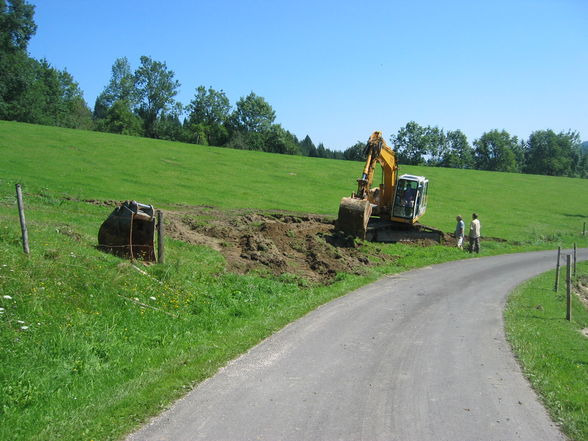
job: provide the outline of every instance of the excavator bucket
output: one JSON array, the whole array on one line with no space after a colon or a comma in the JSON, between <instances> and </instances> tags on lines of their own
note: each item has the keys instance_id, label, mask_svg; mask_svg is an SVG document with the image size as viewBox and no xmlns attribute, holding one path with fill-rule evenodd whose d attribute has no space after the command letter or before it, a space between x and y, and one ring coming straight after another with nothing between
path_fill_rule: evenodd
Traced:
<instances>
[{"instance_id":1,"label":"excavator bucket","mask_svg":"<svg viewBox=\"0 0 588 441\"><path fill-rule=\"evenodd\" d=\"M337 223L336 228L346 234L363 239L365 239L369 220L371 215L372 209L370 202L368 200L346 197L341 200L339 208Z\"/></svg>"},{"instance_id":2,"label":"excavator bucket","mask_svg":"<svg viewBox=\"0 0 588 441\"><path fill-rule=\"evenodd\" d=\"M139 259L147 261L155 261L154 244L153 245L155 224L154 211L153 206L149 205L141 204L135 201L127 201L115 209L103 223L99 229L98 240L98 248L104 251L124 258Z\"/></svg>"}]
</instances>

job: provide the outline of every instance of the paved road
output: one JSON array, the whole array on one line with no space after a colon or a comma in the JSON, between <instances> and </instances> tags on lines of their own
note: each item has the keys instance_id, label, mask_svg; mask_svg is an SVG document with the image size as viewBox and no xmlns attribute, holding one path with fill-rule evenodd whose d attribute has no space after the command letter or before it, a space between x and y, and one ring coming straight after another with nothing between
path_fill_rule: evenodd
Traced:
<instances>
[{"instance_id":1,"label":"paved road","mask_svg":"<svg viewBox=\"0 0 588 441\"><path fill-rule=\"evenodd\" d=\"M317 440L459 441L566 440L550 420L526 381L513 357L503 331L502 311L507 293L523 281L554 266L557 255L552 251L472 259L438 265L388 277L327 304L284 329L227 366L211 379L203 383L168 411L128 439L141 441L250 440L286 441ZM588 248L578 252L578 259L588 260Z\"/></svg>"}]
</instances>

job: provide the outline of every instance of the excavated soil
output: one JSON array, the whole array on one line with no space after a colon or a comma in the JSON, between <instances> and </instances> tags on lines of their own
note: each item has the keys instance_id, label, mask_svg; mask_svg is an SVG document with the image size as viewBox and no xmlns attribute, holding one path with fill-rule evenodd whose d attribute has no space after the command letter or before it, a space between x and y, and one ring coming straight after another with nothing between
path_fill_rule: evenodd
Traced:
<instances>
[{"instance_id":1,"label":"excavated soil","mask_svg":"<svg viewBox=\"0 0 588 441\"><path fill-rule=\"evenodd\" d=\"M256 213L243 211L233 211L221 210L210 207L184 207L177 211L165 211L165 222L166 234L173 238L193 244L205 245L222 253L226 259L228 271L243 273L254 271L270 273L275 275L290 274L311 282L323 284L331 283L337 274L341 272L363 274L370 265L398 258L371 249L369 256L361 250L361 245L335 231L333 220L317 215L301 215L279 212Z\"/></svg>"},{"instance_id":2,"label":"excavated soil","mask_svg":"<svg viewBox=\"0 0 588 441\"><path fill-rule=\"evenodd\" d=\"M206 246L221 252L227 261L226 271L244 274L253 271L260 274L287 275L295 276L302 283L330 284L339 273L365 274L370 266L392 261L400 258L383 252L377 247L370 246L368 251L362 243L335 230L334 219L323 216L310 214L298 214L280 211L256 212L244 210L222 210L214 207L178 205L175 209L164 211L166 236L189 243ZM409 241L414 246L426 247L438 245L435 241L424 239ZM103 206L117 206L117 201L82 200L87 203ZM452 234L443 234L442 244L450 247L455 246L455 239ZM483 241L505 241L502 239L484 237ZM67 235L65 228L62 233Z\"/></svg>"}]
</instances>

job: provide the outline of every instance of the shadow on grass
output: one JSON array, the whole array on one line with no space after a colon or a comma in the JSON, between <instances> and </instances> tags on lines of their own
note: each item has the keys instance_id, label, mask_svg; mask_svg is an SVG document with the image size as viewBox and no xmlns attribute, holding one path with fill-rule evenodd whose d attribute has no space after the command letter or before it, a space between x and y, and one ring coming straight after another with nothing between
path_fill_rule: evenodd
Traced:
<instances>
[{"instance_id":1,"label":"shadow on grass","mask_svg":"<svg viewBox=\"0 0 588 441\"><path fill-rule=\"evenodd\" d=\"M582 218L588 218L588 215L580 214L573 214L563 213L562 215L567 217Z\"/></svg>"}]
</instances>

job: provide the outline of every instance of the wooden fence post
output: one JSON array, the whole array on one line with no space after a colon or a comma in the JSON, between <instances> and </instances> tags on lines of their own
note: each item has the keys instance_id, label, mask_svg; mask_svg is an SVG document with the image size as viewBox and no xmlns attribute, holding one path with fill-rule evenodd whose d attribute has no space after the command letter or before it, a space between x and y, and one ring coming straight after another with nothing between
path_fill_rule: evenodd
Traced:
<instances>
[{"instance_id":1,"label":"wooden fence post","mask_svg":"<svg viewBox=\"0 0 588 441\"><path fill-rule=\"evenodd\" d=\"M583 227L583 236L587 235L586 234L586 222L584 222Z\"/></svg>"},{"instance_id":2,"label":"wooden fence post","mask_svg":"<svg viewBox=\"0 0 588 441\"><path fill-rule=\"evenodd\" d=\"M574 243L573 254L573 276L575 279L576 275L577 257L577 248L576 243Z\"/></svg>"},{"instance_id":3,"label":"wooden fence post","mask_svg":"<svg viewBox=\"0 0 588 441\"><path fill-rule=\"evenodd\" d=\"M28 233L25 219L23 202L22 193L22 189L20 184L16 184L17 203L18 207L21 229L22 233L23 249L25 254L30 254L29 244L28 237Z\"/></svg>"},{"instance_id":4,"label":"wooden fence post","mask_svg":"<svg viewBox=\"0 0 588 441\"><path fill-rule=\"evenodd\" d=\"M158 243L158 263L164 263L164 216L162 211L158 209L157 214L157 221Z\"/></svg>"},{"instance_id":5,"label":"wooden fence post","mask_svg":"<svg viewBox=\"0 0 588 441\"><path fill-rule=\"evenodd\" d=\"M556 268L556 274L555 278L554 291L556 292L558 291L559 283L560 263L561 251L561 247L558 247L557 259Z\"/></svg>"},{"instance_id":6,"label":"wooden fence post","mask_svg":"<svg viewBox=\"0 0 588 441\"><path fill-rule=\"evenodd\" d=\"M571 284L571 256L567 254L566 258L567 262L567 272L566 270L567 278L566 276L567 282L566 305L566 319L571 322L572 316L572 307Z\"/></svg>"}]
</instances>

